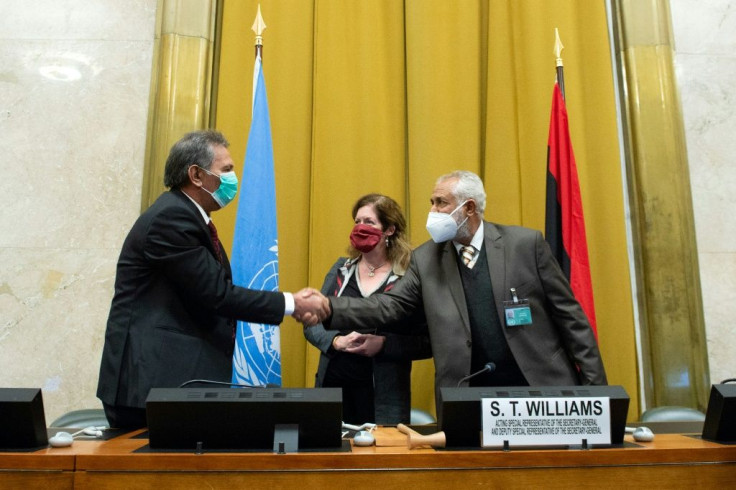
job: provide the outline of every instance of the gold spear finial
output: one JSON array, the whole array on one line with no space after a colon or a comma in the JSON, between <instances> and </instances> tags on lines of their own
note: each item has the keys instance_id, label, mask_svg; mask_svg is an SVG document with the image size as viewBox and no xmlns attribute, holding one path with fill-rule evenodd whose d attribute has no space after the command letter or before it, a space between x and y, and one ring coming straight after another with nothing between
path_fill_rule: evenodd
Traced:
<instances>
[{"instance_id":1,"label":"gold spear finial","mask_svg":"<svg viewBox=\"0 0 736 490\"><path fill-rule=\"evenodd\" d=\"M561 56L561 52L564 47L560 39L559 35L558 28L555 28L555 43L554 50L556 58L556 66L563 66L563 64Z\"/></svg>"},{"instance_id":2,"label":"gold spear finial","mask_svg":"<svg viewBox=\"0 0 736 490\"><path fill-rule=\"evenodd\" d=\"M262 34L266 27L267 27L265 23L261 14L260 4L259 3L256 17L252 29L256 35L256 41L255 39L256 46L262 46Z\"/></svg>"}]
</instances>

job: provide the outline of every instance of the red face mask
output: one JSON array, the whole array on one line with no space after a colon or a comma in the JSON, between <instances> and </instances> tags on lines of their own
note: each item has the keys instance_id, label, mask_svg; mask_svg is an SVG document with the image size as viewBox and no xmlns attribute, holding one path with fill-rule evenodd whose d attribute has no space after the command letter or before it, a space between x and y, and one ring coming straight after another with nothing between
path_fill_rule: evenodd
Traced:
<instances>
[{"instance_id":1,"label":"red face mask","mask_svg":"<svg viewBox=\"0 0 736 490\"><path fill-rule=\"evenodd\" d=\"M350 240L353 247L361 252L366 253L374 249L381 239L383 235L382 231L369 225L361 224L356 224L353 229L350 235Z\"/></svg>"}]
</instances>

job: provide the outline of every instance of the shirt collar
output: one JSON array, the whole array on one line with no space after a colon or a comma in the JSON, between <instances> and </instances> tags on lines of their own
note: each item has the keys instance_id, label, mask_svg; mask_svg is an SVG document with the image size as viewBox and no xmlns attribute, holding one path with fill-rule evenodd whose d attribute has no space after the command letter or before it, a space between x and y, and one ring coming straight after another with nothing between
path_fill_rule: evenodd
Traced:
<instances>
[{"instance_id":1,"label":"shirt collar","mask_svg":"<svg viewBox=\"0 0 736 490\"><path fill-rule=\"evenodd\" d=\"M470 245L472 245L475 249L477 251L481 250L484 238L484 223L482 219L478 228L472 238ZM464 244L454 241L452 242L456 250L459 255Z\"/></svg>"},{"instance_id":2,"label":"shirt collar","mask_svg":"<svg viewBox=\"0 0 736 490\"><path fill-rule=\"evenodd\" d=\"M185 192L183 191L181 192L194 204L201 214L203 218L206 225L208 225L211 220L211 219L206 213L202 207L191 197Z\"/></svg>"}]
</instances>

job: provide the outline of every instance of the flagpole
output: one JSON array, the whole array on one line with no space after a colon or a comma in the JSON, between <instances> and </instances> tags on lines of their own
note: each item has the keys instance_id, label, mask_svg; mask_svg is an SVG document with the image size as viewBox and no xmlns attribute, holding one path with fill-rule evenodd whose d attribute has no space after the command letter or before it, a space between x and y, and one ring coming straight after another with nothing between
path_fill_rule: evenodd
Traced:
<instances>
[{"instance_id":1,"label":"flagpole","mask_svg":"<svg viewBox=\"0 0 736 490\"><path fill-rule=\"evenodd\" d=\"M256 35L255 40L255 58L262 57L263 45L263 39L262 34L266 27L267 27L265 23L261 14L260 3L258 6L256 18L255 19L252 28Z\"/></svg>"},{"instance_id":2,"label":"flagpole","mask_svg":"<svg viewBox=\"0 0 736 490\"><path fill-rule=\"evenodd\" d=\"M262 33L266 27L259 4L256 17L252 28L256 35L255 44L255 58L253 66L253 94L250 124L242 172L242 189L239 193L231 265L233 283L252 289L277 292L279 287L278 241L273 148L265 82L262 67ZM264 323L239 321L233 356L232 382L252 386L281 385L280 329L277 323Z\"/></svg>"},{"instance_id":3,"label":"flagpole","mask_svg":"<svg viewBox=\"0 0 736 490\"><path fill-rule=\"evenodd\" d=\"M561 56L561 52L564 47L560 39L558 29L559 28L555 28L555 42L554 51L556 59L556 66L557 80L563 100L565 99L564 76L564 71L563 62Z\"/></svg>"},{"instance_id":4,"label":"flagpole","mask_svg":"<svg viewBox=\"0 0 736 490\"><path fill-rule=\"evenodd\" d=\"M567 111L565 105L563 67L561 52L563 48L557 28L555 30L555 48L557 79L554 85L548 142L547 161L547 186L545 228L545 238L569 282L574 295L582 307L597 338L597 327L584 218L580 188L574 154L570 137Z\"/></svg>"},{"instance_id":5,"label":"flagpole","mask_svg":"<svg viewBox=\"0 0 736 490\"><path fill-rule=\"evenodd\" d=\"M254 47L255 49L255 56L254 71L252 89L252 110L254 110L258 80L259 75L262 69L263 38L262 34L266 27L267 27L263 19L261 12L260 3L257 9L257 13L253 24L252 29L256 35Z\"/></svg>"}]
</instances>

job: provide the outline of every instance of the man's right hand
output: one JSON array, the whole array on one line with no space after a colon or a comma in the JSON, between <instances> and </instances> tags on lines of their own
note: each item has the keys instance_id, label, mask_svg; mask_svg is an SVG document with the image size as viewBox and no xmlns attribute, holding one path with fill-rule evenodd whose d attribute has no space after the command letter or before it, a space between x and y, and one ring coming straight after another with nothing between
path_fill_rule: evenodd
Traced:
<instances>
[{"instance_id":1,"label":"man's right hand","mask_svg":"<svg viewBox=\"0 0 736 490\"><path fill-rule=\"evenodd\" d=\"M329 316L330 312L330 307L328 299L319 291L313 288L305 288L293 294L295 304L295 308L292 315L296 320L301 322L306 326L312 326L319 323Z\"/></svg>"}]
</instances>

